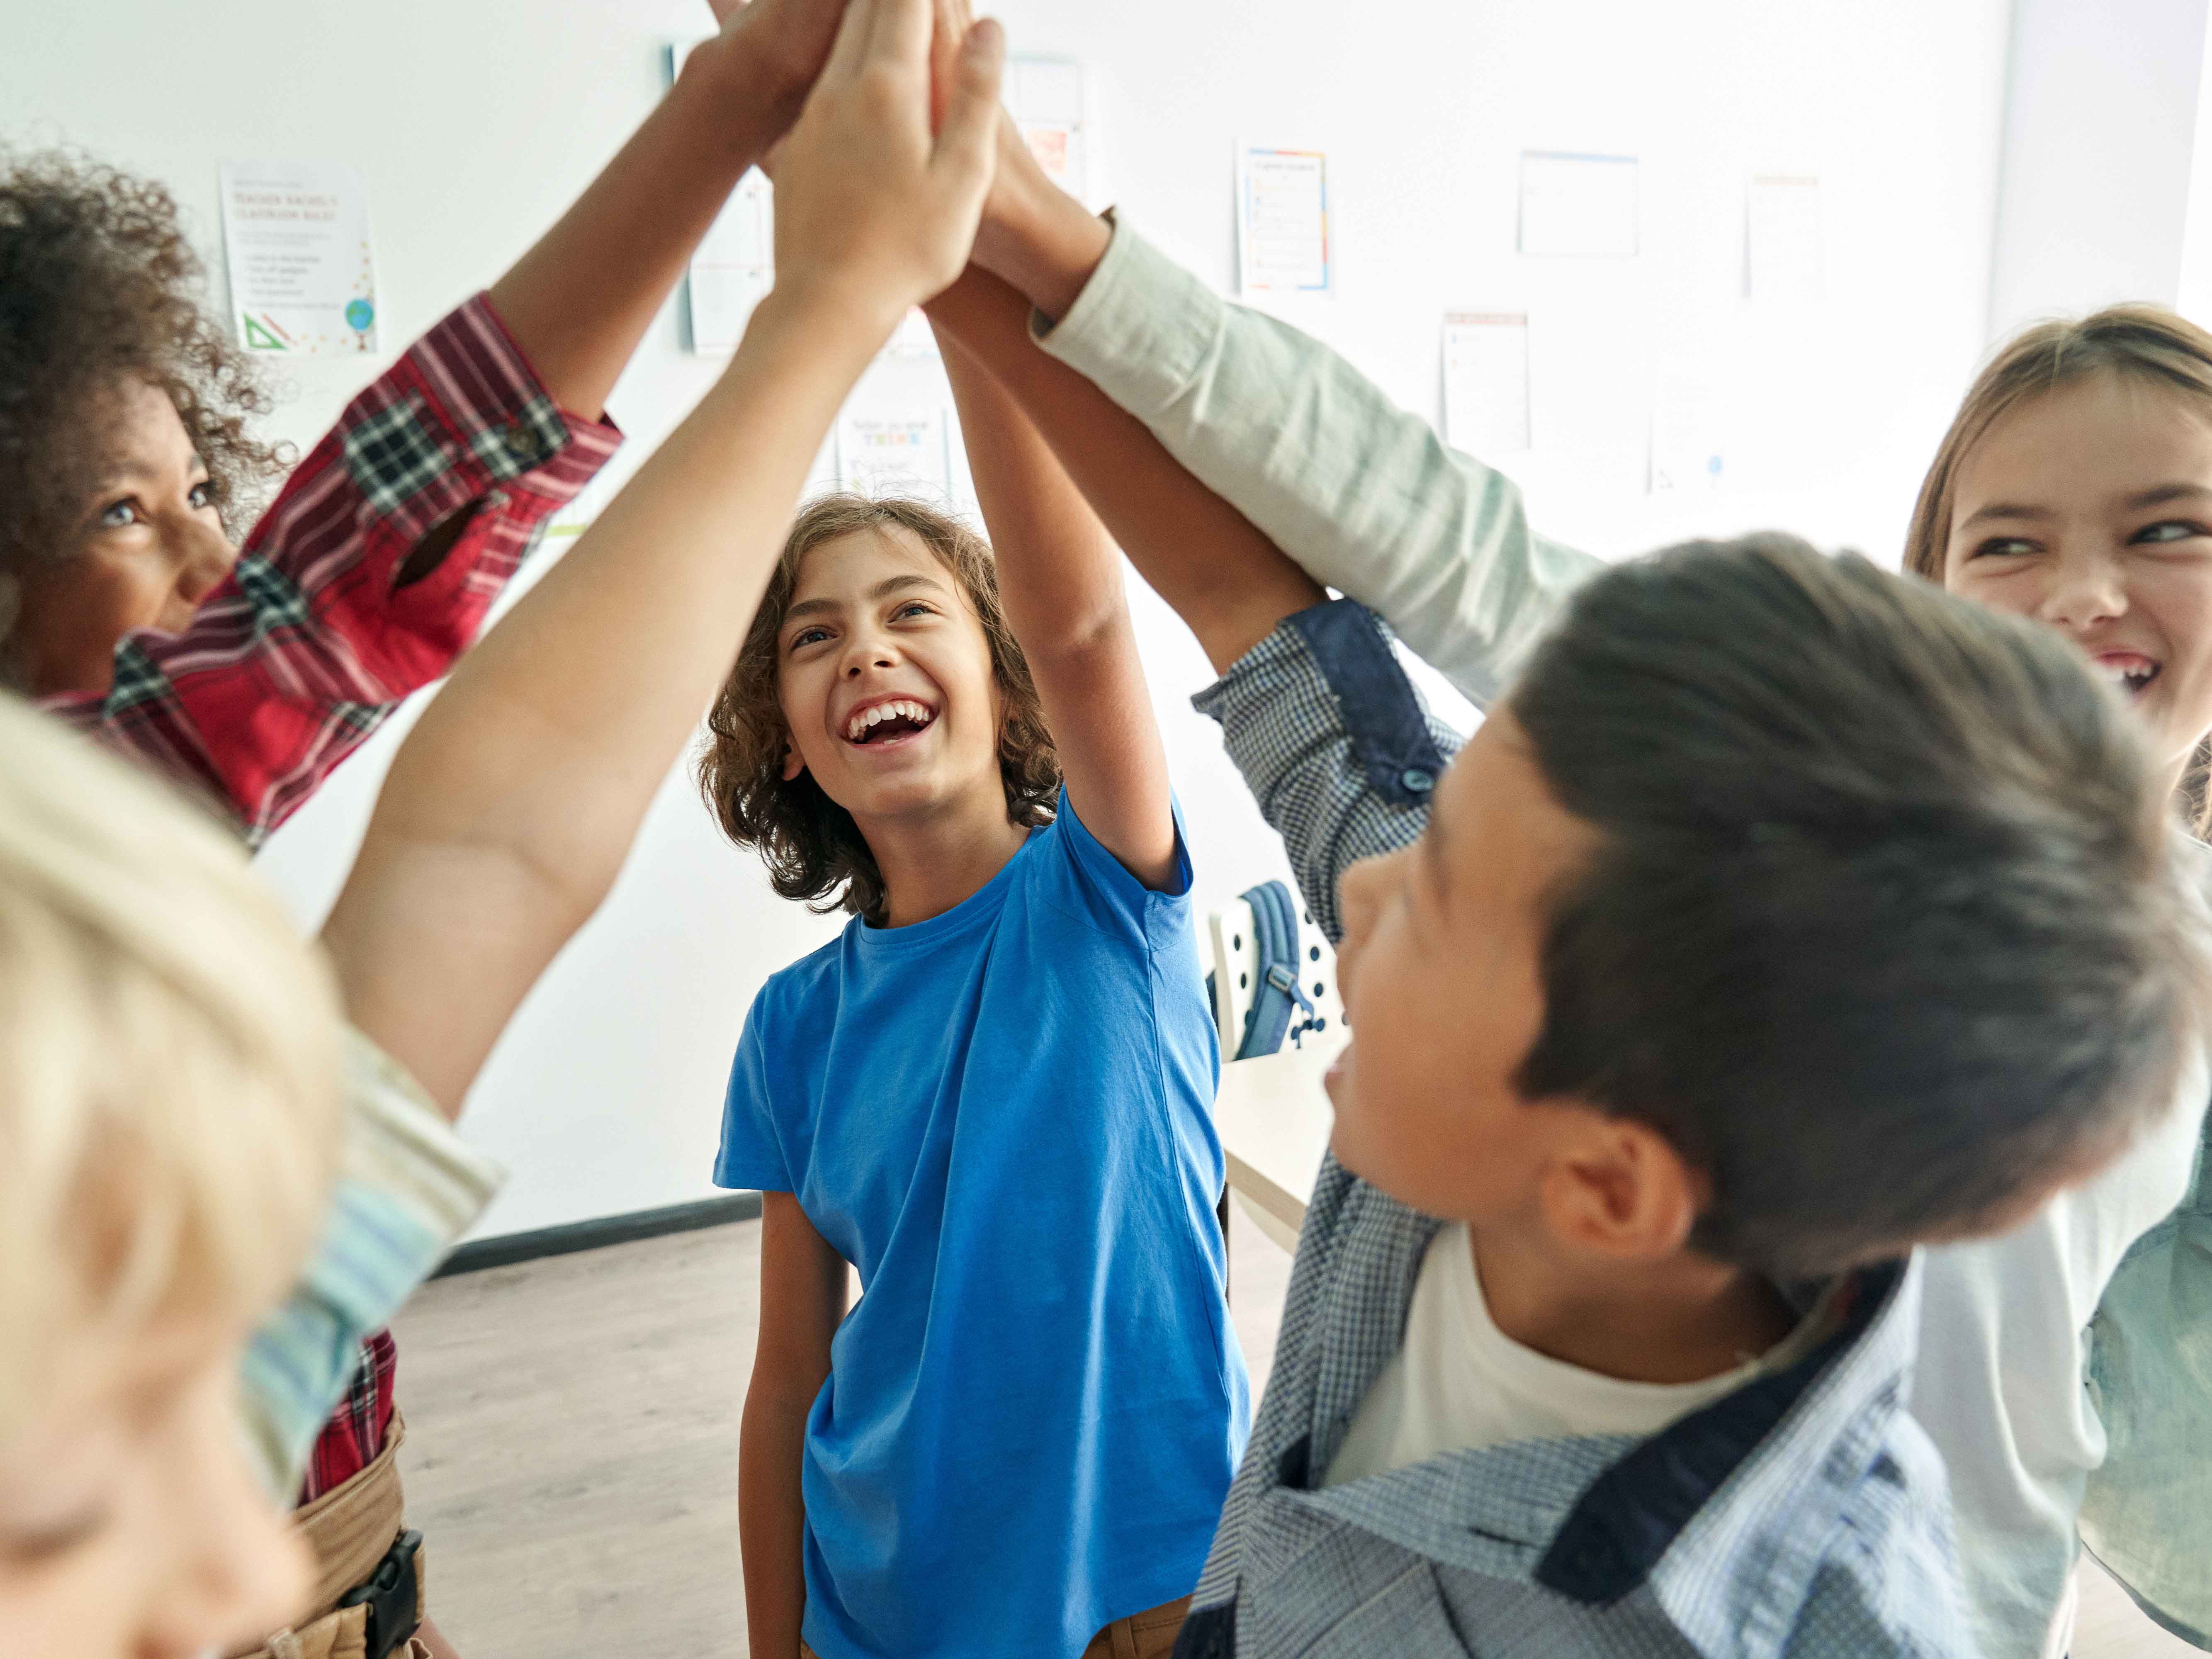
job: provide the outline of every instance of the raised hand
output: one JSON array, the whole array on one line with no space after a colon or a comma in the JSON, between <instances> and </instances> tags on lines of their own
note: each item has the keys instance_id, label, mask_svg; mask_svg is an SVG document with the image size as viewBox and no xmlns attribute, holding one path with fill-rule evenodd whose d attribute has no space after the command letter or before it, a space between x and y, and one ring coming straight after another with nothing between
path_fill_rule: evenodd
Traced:
<instances>
[{"instance_id":1,"label":"raised hand","mask_svg":"<svg viewBox=\"0 0 2212 1659\"><path fill-rule=\"evenodd\" d=\"M850 0L825 66L778 160L775 255L779 286L836 301L887 334L907 309L949 286L967 263L993 173L1004 37L995 22L987 20L968 27L944 64L943 119L932 129L933 0Z\"/></svg>"},{"instance_id":2,"label":"raised hand","mask_svg":"<svg viewBox=\"0 0 2212 1659\"><path fill-rule=\"evenodd\" d=\"M793 121L827 60L845 9L842 0L714 0L708 2L720 27L720 47L747 53L766 74L782 115L776 130L779 133Z\"/></svg>"}]
</instances>

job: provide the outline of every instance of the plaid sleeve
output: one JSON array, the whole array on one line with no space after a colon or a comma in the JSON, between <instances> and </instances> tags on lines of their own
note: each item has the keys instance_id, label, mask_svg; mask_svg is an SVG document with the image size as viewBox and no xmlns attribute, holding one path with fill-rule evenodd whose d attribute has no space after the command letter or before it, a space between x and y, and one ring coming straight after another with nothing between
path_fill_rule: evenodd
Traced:
<instances>
[{"instance_id":1,"label":"plaid sleeve","mask_svg":"<svg viewBox=\"0 0 2212 1659\"><path fill-rule=\"evenodd\" d=\"M471 641L548 518L596 476L620 442L614 428L562 413L482 294L448 315L350 404L248 534L234 571L179 635L137 632L119 643L108 694L48 699L47 710L217 797L255 845L300 806L407 695L441 676ZM464 525L443 560L417 580L401 581L406 561L429 532L459 518Z\"/></svg>"},{"instance_id":2,"label":"plaid sleeve","mask_svg":"<svg viewBox=\"0 0 2212 1659\"><path fill-rule=\"evenodd\" d=\"M1361 859L1396 850L1416 839L1427 823L1431 795L1462 738L1430 715L1396 658L1384 628L1366 608L1347 599L1317 605L1288 618L1193 702L1199 711L1220 721L1229 756L1243 774L1268 822L1283 836L1310 914L1333 945L1342 933L1336 887L1344 868Z\"/></svg>"}]
</instances>

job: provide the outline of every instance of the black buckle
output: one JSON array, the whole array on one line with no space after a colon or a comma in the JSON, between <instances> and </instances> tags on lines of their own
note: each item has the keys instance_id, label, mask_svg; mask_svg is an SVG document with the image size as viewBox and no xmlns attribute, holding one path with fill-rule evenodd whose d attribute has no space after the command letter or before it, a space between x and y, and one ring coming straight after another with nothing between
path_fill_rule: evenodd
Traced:
<instances>
[{"instance_id":1,"label":"black buckle","mask_svg":"<svg viewBox=\"0 0 2212 1659\"><path fill-rule=\"evenodd\" d=\"M367 1659L386 1659L415 1635L420 1626L420 1596L416 1559L423 1537L418 1529L403 1531L368 1578L340 1598L337 1605L340 1610L359 1605L368 1607L365 1637Z\"/></svg>"}]
</instances>

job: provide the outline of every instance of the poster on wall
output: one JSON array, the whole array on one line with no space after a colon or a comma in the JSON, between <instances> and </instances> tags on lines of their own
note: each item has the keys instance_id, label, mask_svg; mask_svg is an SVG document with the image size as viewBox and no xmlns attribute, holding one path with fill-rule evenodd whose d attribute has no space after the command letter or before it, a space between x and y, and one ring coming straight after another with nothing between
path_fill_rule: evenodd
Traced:
<instances>
[{"instance_id":1,"label":"poster on wall","mask_svg":"<svg viewBox=\"0 0 2212 1659\"><path fill-rule=\"evenodd\" d=\"M1649 489L1653 495L1715 493L1723 487L1726 469L1725 403L1717 387L1700 379L1662 379L1656 388L1652 408Z\"/></svg>"},{"instance_id":2,"label":"poster on wall","mask_svg":"<svg viewBox=\"0 0 2212 1659\"><path fill-rule=\"evenodd\" d=\"M1326 156L1322 152L1239 143L1237 153L1237 210L1239 291L1247 300L1293 294L1329 295L1333 289Z\"/></svg>"},{"instance_id":3,"label":"poster on wall","mask_svg":"<svg viewBox=\"0 0 2212 1659\"><path fill-rule=\"evenodd\" d=\"M941 507L950 505L953 498L950 453L951 423L943 407L892 411L849 407L840 416L836 433L838 482L842 489L871 497L894 495L917 496Z\"/></svg>"},{"instance_id":4,"label":"poster on wall","mask_svg":"<svg viewBox=\"0 0 2212 1659\"><path fill-rule=\"evenodd\" d=\"M359 170L341 163L226 162L219 168L222 230L233 324L240 343L248 351L293 355L375 354L380 349L380 312L366 188Z\"/></svg>"},{"instance_id":5,"label":"poster on wall","mask_svg":"<svg viewBox=\"0 0 2212 1659\"><path fill-rule=\"evenodd\" d=\"M1528 323L1526 313L1446 313L1443 324L1443 399L1445 441L1453 447L1479 459L1528 450L1530 446Z\"/></svg>"},{"instance_id":6,"label":"poster on wall","mask_svg":"<svg viewBox=\"0 0 2212 1659\"><path fill-rule=\"evenodd\" d=\"M1640 165L1635 156L1524 150L1521 159L1518 250L1523 255L1622 258L1636 256L1639 249L1638 197Z\"/></svg>"},{"instance_id":7,"label":"poster on wall","mask_svg":"<svg viewBox=\"0 0 2212 1659\"><path fill-rule=\"evenodd\" d=\"M727 356L738 346L752 312L773 285L773 186L757 167L748 171L694 252L686 270L681 304L686 348L695 354ZM690 52L701 41L672 42L665 60L668 83L672 87Z\"/></svg>"},{"instance_id":8,"label":"poster on wall","mask_svg":"<svg viewBox=\"0 0 2212 1659\"><path fill-rule=\"evenodd\" d=\"M1747 297L1759 301L1801 302L1818 298L1821 286L1821 248L1819 180L1816 176L1798 174L1753 175L1747 189L1745 278Z\"/></svg>"},{"instance_id":9,"label":"poster on wall","mask_svg":"<svg viewBox=\"0 0 2212 1659\"><path fill-rule=\"evenodd\" d=\"M1016 56L1008 60L1005 80L1007 106L1020 133L1044 173L1060 188L1088 205L1094 205L1083 66L1076 59Z\"/></svg>"}]
</instances>

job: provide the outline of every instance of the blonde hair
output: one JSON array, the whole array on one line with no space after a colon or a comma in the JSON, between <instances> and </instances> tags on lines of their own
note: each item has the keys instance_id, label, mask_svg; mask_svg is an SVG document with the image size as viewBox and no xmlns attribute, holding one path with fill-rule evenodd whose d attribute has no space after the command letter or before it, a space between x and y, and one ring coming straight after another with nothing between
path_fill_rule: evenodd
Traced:
<instances>
[{"instance_id":1,"label":"blonde hair","mask_svg":"<svg viewBox=\"0 0 2212 1659\"><path fill-rule=\"evenodd\" d=\"M337 1158L342 1033L331 979L224 831L171 793L13 700L0 696L0 1444L21 1431L43 1402L70 1339L101 1329L125 1334L168 1314L248 1320L267 1309L294 1278L313 1238Z\"/></svg>"},{"instance_id":2,"label":"blonde hair","mask_svg":"<svg viewBox=\"0 0 2212 1659\"><path fill-rule=\"evenodd\" d=\"M2212 334L2163 307L2133 302L2111 307L2083 318L2046 321L2024 330L1999 350L1972 384L1937 451L1917 497L1907 536L1904 561L1905 570L1942 586L1955 500L1957 473L1966 457L2000 418L2033 398L2105 372L2184 395L2212 419ZM2199 836L2212 830L2212 801L2204 785L2212 763L2212 738L2201 744L2184 778L2183 794Z\"/></svg>"}]
</instances>

